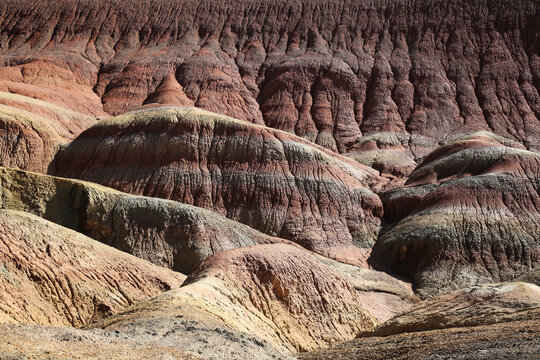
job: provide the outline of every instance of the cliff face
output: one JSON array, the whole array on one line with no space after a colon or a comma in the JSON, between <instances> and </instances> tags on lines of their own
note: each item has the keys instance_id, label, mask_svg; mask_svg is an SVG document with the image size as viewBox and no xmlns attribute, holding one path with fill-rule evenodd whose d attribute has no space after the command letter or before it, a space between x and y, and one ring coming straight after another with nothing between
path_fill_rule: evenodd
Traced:
<instances>
[{"instance_id":1,"label":"cliff face","mask_svg":"<svg viewBox=\"0 0 540 360\"><path fill-rule=\"evenodd\" d=\"M289 131L340 152L355 150L355 143L361 135L391 132L412 139L405 142L409 157L422 157L447 135L472 130L487 130L516 139L530 148L540 148L540 89L539 6L532 1L409 0L391 1L148 1L74 1L36 2L8 0L0 4L0 88L51 101L72 109L96 115L107 113L116 115L143 105L160 104L192 105L241 119Z\"/></svg>"},{"instance_id":2,"label":"cliff face","mask_svg":"<svg viewBox=\"0 0 540 360\"><path fill-rule=\"evenodd\" d=\"M213 359L288 359L292 352L317 350L371 331L368 337L299 358L385 358L430 357L533 358L540 348L538 287L521 283L492 283L515 280L539 282L540 248L540 3L535 0L124 0L2 0L0 8L0 341L9 344L0 357L68 357L151 358L164 356ZM87 326L85 330L1 325L5 321L39 325ZM169 269L190 274L181 288L153 296L179 285L186 277ZM77 340L75 353L63 350Z\"/></svg>"}]
</instances>

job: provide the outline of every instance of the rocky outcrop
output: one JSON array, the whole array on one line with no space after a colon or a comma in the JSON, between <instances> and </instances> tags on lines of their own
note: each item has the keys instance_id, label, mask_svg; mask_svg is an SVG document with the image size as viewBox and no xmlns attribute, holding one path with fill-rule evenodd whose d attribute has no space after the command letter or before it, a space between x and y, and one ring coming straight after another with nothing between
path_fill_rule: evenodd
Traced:
<instances>
[{"instance_id":1,"label":"rocky outcrop","mask_svg":"<svg viewBox=\"0 0 540 360\"><path fill-rule=\"evenodd\" d=\"M287 243L287 241L265 235L244 225L235 222L203 209L167 200L130 195L95 184L4 168L0 168L0 208L26 211L82 233L104 243L135 255L158 265L189 273L208 256L218 252L243 246L270 243Z\"/></svg>"},{"instance_id":2,"label":"rocky outcrop","mask_svg":"<svg viewBox=\"0 0 540 360\"><path fill-rule=\"evenodd\" d=\"M540 286L540 269L538 269L538 270L526 273L513 280L516 281L520 281L529 283L534 284L538 286Z\"/></svg>"},{"instance_id":3,"label":"rocky outcrop","mask_svg":"<svg viewBox=\"0 0 540 360\"><path fill-rule=\"evenodd\" d=\"M92 88L97 76L88 68L89 64L86 59L81 58L81 54L69 56L70 50L64 48L61 53L57 53L49 58L43 58L36 53L22 61L15 61L15 63L8 59L13 53L3 58L3 63L9 62L11 66L0 66L0 91L16 94L50 103L75 112L96 116L106 116L100 98L94 92ZM30 17L24 20L34 22Z\"/></svg>"},{"instance_id":4,"label":"rocky outcrop","mask_svg":"<svg viewBox=\"0 0 540 360\"><path fill-rule=\"evenodd\" d=\"M535 319L540 320L540 287L535 285L522 282L513 282L511 283L504 283L474 286L470 288L460 290L426 300L418 304L408 311L385 322L372 331L360 334L359 337L372 336L384 336L408 332L414 332L456 327L466 327L484 325L514 321Z\"/></svg>"},{"instance_id":5,"label":"rocky outcrop","mask_svg":"<svg viewBox=\"0 0 540 360\"><path fill-rule=\"evenodd\" d=\"M173 73L170 73L160 84L152 94L145 100L143 104L149 107L164 105L181 106L194 106L194 102L192 99L188 98L183 89L176 79Z\"/></svg>"},{"instance_id":6,"label":"rocky outcrop","mask_svg":"<svg viewBox=\"0 0 540 360\"><path fill-rule=\"evenodd\" d=\"M84 132L56 156L56 175L92 181L130 193L169 199L205 208L236 221L246 224L264 233L290 240L322 255L355 264L363 264L376 236L382 209L380 200L369 188L385 181L375 171L288 133L192 108L167 107L130 113L102 121Z\"/></svg>"},{"instance_id":7,"label":"rocky outcrop","mask_svg":"<svg viewBox=\"0 0 540 360\"><path fill-rule=\"evenodd\" d=\"M373 250L371 262L381 268L407 276L414 280L416 288L422 296L429 296L480 283L507 281L537 268L540 258L540 154L516 148L516 144L486 133L475 133L445 145L432 152L411 174L404 188L393 190L382 195L385 211L386 225Z\"/></svg>"},{"instance_id":8,"label":"rocky outcrop","mask_svg":"<svg viewBox=\"0 0 540 360\"><path fill-rule=\"evenodd\" d=\"M346 153L359 136L383 132L425 137L431 145L425 150L411 149L407 156L421 158L449 134L480 130L488 130L518 140L529 148L540 148L540 61L537 37L539 8L533 0L489 0L337 1L287 0L273 1L164 1L160 0L79 2L70 0L31 4L27 1L5 0L0 6L0 89L55 102L73 110L94 114L105 112L116 115L132 110L149 101L194 105L215 112L292 132L331 149Z\"/></svg>"},{"instance_id":9,"label":"rocky outcrop","mask_svg":"<svg viewBox=\"0 0 540 360\"><path fill-rule=\"evenodd\" d=\"M28 112L7 106L0 105L0 165L40 172L46 172L59 146L63 141L59 134L52 128L48 126L47 120Z\"/></svg>"},{"instance_id":10,"label":"rocky outcrop","mask_svg":"<svg viewBox=\"0 0 540 360\"><path fill-rule=\"evenodd\" d=\"M182 330L182 326L170 320L187 316L188 320L199 317L212 318L215 323L262 338L281 349L291 351L302 351L311 350L353 338L358 332L372 328L377 322L365 309L353 286L343 277L318 261L306 251L287 245L273 244L241 248L224 252L211 256L189 277L181 288L137 304L121 314L105 319L94 326L110 330L154 331L160 334Z\"/></svg>"},{"instance_id":11,"label":"rocky outcrop","mask_svg":"<svg viewBox=\"0 0 540 360\"><path fill-rule=\"evenodd\" d=\"M56 131L61 138L66 142L71 141L83 131L97 122L97 118L93 116L73 111L48 102L8 92L0 92L0 104L7 106L1 108L6 109L14 108L22 110L33 115L44 123L44 125Z\"/></svg>"},{"instance_id":12,"label":"rocky outcrop","mask_svg":"<svg viewBox=\"0 0 540 360\"><path fill-rule=\"evenodd\" d=\"M413 138L409 135L405 133L382 132L361 137L355 143L351 145L346 156L358 162L371 167L379 171L382 176L388 177L391 181L387 186L393 188L403 185L407 176L415 169L416 165L410 150L416 151L419 147L421 152L434 145L427 141L417 136Z\"/></svg>"},{"instance_id":13,"label":"rocky outcrop","mask_svg":"<svg viewBox=\"0 0 540 360\"><path fill-rule=\"evenodd\" d=\"M445 329L421 332L407 333L382 337L371 337L358 339L327 349L301 355L299 358L305 360L335 360L358 359L389 360L446 359L466 360L473 359L485 360L498 359L520 360L525 359L535 359L540 350L540 329L538 325L538 320L519 321L497 324Z\"/></svg>"},{"instance_id":14,"label":"rocky outcrop","mask_svg":"<svg viewBox=\"0 0 540 360\"><path fill-rule=\"evenodd\" d=\"M513 282L475 286L432 298L419 303L407 311L389 320L370 331L360 333L358 339L338 345L328 349L300 355L300 359L320 360L371 359L448 359L486 359L501 358L517 360L522 359L535 359L540 350L539 329L538 325L540 318L540 286L521 282Z\"/></svg>"},{"instance_id":15,"label":"rocky outcrop","mask_svg":"<svg viewBox=\"0 0 540 360\"><path fill-rule=\"evenodd\" d=\"M73 231L27 213L0 209L0 323L64 326L80 326L113 314L125 307L147 298L180 286L185 279L185 275L162 268L102 244Z\"/></svg>"}]
</instances>

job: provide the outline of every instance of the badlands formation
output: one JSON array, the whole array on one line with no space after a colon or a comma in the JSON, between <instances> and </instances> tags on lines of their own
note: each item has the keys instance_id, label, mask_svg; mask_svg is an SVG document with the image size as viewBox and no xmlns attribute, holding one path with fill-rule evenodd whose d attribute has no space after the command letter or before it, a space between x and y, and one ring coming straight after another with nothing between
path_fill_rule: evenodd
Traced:
<instances>
[{"instance_id":1,"label":"badlands formation","mask_svg":"<svg viewBox=\"0 0 540 360\"><path fill-rule=\"evenodd\" d=\"M538 359L540 343L540 6L534 0L275 0L143 0L51 1L3 0L0 7L0 359Z\"/></svg>"}]
</instances>

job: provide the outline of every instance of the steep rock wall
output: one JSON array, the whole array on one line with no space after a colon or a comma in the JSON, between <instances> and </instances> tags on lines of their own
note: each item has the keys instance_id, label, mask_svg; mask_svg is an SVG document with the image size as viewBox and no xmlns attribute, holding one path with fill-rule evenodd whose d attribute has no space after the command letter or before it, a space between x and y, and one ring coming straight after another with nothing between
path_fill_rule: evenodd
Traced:
<instances>
[{"instance_id":1,"label":"steep rock wall","mask_svg":"<svg viewBox=\"0 0 540 360\"><path fill-rule=\"evenodd\" d=\"M148 103L172 103L176 105L192 105L237 118L289 131L334 150L345 152L364 134L383 132L426 137L423 145L410 144L411 157L423 157L449 134L473 130L487 130L516 139L530 148L540 148L540 109L539 4L531 0L465 0L331 1L291 0L269 1L194 0L94 1L41 1L30 6L28 1L8 0L0 4L0 61L2 77L0 88L56 102L76 110L94 114L120 114Z\"/></svg>"}]
</instances>

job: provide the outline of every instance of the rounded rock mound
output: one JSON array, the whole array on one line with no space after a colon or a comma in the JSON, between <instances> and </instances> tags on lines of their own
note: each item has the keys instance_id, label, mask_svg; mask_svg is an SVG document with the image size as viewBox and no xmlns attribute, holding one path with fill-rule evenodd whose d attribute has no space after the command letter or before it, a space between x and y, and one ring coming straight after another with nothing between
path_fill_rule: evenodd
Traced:
<instances>
[{"instance_id":1,"label":"rounded rock mound","mask_svg":"<svg viewBox=\"0 0 540 360\"><path fill-rule=\"evenodd\" d=\"M0 210L0 323L58 326L81 326L117 312L123 308L149 297L180 286L185 279L185 275L159 267L88 238L84 235L24 212L5 210Z\"/></svg>"},{"instance_id":2,"label":"rounded rock mound","mask_svg":"<svg viewBox=\"0 0 540 360\"><path fill-rule=\"evenodd\" d=\"M23 96L0 91L0 166L4 166L39 172L46 172L58 148L61 144L72 140L85 129L97 122L94 117L78 113L47 102Z\"/></svg>"},{"instance_id":3,"label":"rounded rock mound","mask_svg":"<svg viewBox=\"0 0 540 360\"><path fill-rule=\"evenodd\" d=\"M115 316L103 320L95 326L110 330L137 329L141 331L151 328L159 334L176 333L183 325L171 320L181 318L199 323L211 321L213 327L229 328L256 336L285 351L307 351L352 339L358 332L373 328L378 322L365 309L353 286L343 277L326 266L304 250L284 244L268 244L230 250L209 257L186 281L182 287L140 303Z\"/></svg>"},{"instance_id":4,"label":"rounded rock mound","mask_svg":"<svg viewBox=\"0 0 540 360\"><path fill-rule=\"evenodd\" d=\"M67 179L0 167L0 208L25 211L84 234L96 240L154 263L186 274L191 272L205 259L212 254L225 250L264 243L292 243L288 241L263 234L245 225L233 221L204 209L168 200L131 195L98 185L78 180Z\"/></svg>"},{"instance_id":5,"label":"rounded rock mound","mask_svg":"<svg viewBox=\"0 0 540 360\"><path fill-rule=\"evenodd\" d=\"M430 296L481 283L508 281L537 268L540 258L540 154L518 148L515 143L487 133L475 133L442 146L426 157L424 161L410 176L405 187L384 193L382 197L385 208L385 229L374 247L370 261L377 267L412 278L420 296Z\"/></svg>"},{"instance_id":6,"label":"rounded rock mound","mask_svg":"<svg viewBox=\"0 0 540 360\"><path fill-rule=\"evenodd\" d=\"M489 284L479 285L431 298L418 304L408 311L385 322L372 331L361 334L361 336L385 336L408 332L416 332L456 327L465 327L485 325L514 321L520 321L534 319L540 317L540 287L533 284L521 282Z\"/></svg>"},{"instance_id":7,"label":"rounded rock mound","mask_svg":"<svg viewBox=\"0 0 540 360\"><path fill-rule=\"evenodd\" d=\"M165 107L135 112L102 121L85 131L56 156L56 175L92 181L129 193L169 199L205 208L268 234L290 240L325 256L356 264L362 264L375 239L382 210L380 199L368 188L382 181L376 171L288 133L192 108Z\"/></svg>"}]
</instances>

